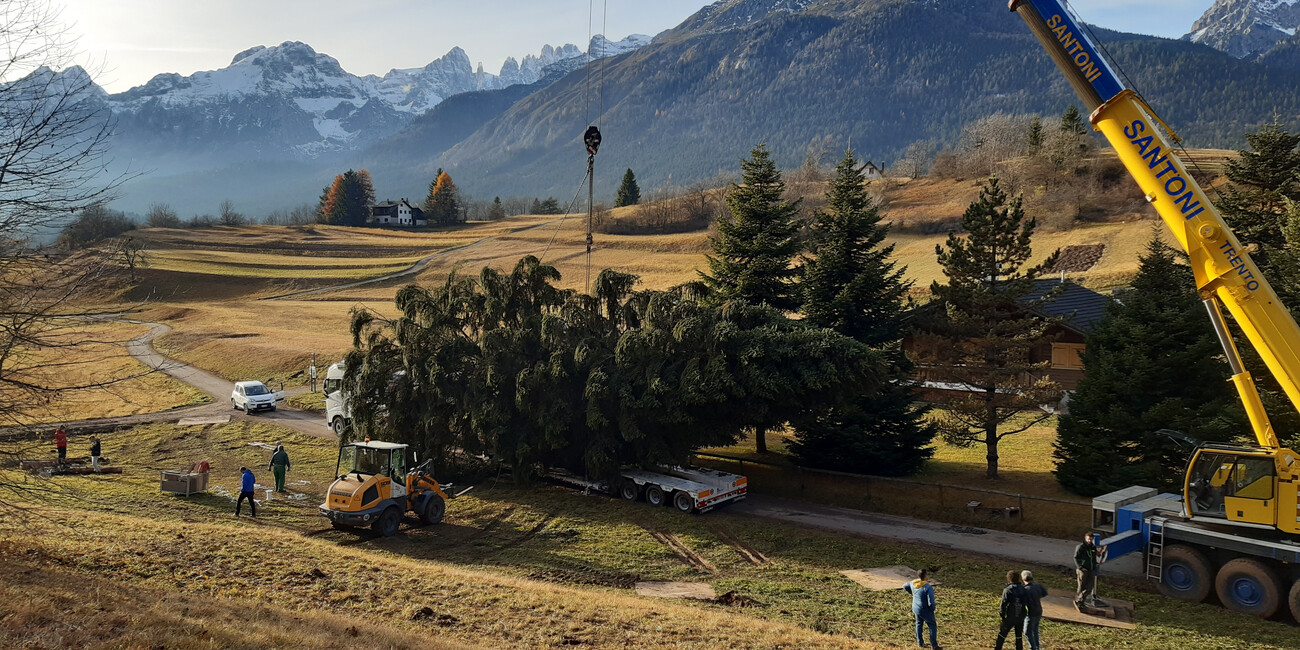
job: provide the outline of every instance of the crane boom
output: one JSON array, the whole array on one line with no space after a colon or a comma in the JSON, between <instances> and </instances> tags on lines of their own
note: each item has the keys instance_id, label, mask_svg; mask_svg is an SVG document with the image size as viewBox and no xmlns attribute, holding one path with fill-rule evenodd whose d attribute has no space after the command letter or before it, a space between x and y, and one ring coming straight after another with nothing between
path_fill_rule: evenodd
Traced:
<instances>
[{"instance_id":1,"label":"crane boom","mask_svg":"<svg viewBox=\"0 0 1300 650\"><path fill-rule=\"evenodd\" d=\"M1219 306L1226 307L1294 405L1300 411L1300 328L1248 254L1253 248L1241 244L1193 176L1189 174L1162 131L1175 141L1177 137L1134 90L1128 88L1116 74L1074 14L1061 0L1011 0L1008 7L1025 21L1091 112L1091 124L1107 138L1128 170L1190 258L1198 290L1205 302L1233 371L1233 381L1244 403L1259 445L1273 450L1280 447L1250 376L1226 332Z\"/></svg>"}]
</instances>

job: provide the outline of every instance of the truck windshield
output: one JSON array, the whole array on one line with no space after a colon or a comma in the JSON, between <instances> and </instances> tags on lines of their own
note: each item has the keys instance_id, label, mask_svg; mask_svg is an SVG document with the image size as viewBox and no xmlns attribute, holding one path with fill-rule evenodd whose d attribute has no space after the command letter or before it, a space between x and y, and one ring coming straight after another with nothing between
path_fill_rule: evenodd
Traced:
<instances>
[{"instance_id":1,"label":"truck windshield","mask_svg":"<svg viewBox=\"0 0 1300 650\"><path fill-rule=\"evenodd\" d=\"M255 384L246 385L245 390L246 395L252 396L268 394L271 391L263 384L259 383Z\"/></svg>"},{"instance_id":2,"label":"truck windshield","mask_svg":"<svg viewBox=\"0 0 1300 650\"><path fill-rule=\"evenodd\" d=\"M342 449L339 464L343 474L351 474L355 473L363 475L387 474L390 451L348 445Z\"/></svg>"}]
</instances>

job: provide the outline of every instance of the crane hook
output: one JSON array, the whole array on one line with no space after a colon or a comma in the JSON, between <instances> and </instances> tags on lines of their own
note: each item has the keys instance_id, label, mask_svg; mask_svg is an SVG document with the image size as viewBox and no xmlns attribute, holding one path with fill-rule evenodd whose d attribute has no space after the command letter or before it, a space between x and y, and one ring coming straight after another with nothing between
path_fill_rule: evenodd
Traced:
<instances>
[{"instance_id":1,"label":"crane hook","mask_svg":"<svg viewBox=\"0 0 1300 650\"><path fill-rule=\"evenodd\" d=\"M583 138L588 154L594 156L597 152L602 138L599 130L594 124L585 131Z\"/></svg>"}]
</instances>

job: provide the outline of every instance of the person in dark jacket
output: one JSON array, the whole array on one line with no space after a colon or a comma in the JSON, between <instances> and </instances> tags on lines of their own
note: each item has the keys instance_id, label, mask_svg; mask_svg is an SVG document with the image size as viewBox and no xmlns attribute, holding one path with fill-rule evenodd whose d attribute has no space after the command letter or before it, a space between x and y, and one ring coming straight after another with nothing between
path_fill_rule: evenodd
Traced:
<instances>
[{"instance_id":1,"label":"person in dark jacket","mask_svg":"<svg viewBox=\"0 0 1300 650\"><path fill-rule=\"evenodd\" d=\"M1081 609L1085 606L1094 607L1104 607L1105 603L1096 599L1096 582L1098 567L1098 549L1094 544L1094 534L1090 532L1085 534L1083 543L1076 546L1074 559L1076 567L1077 587L1075 602L1076 608Z\"/></svg>"},{"instance_id":2,"label":"person in dark jacket","mask_svg":"<svg viewBox=\"0 0 1300 650\"><path fill-rule=\"evenodd\" d=\"M246 498L249 503L252 516L256 518L256 504L254 499L255 477L252 471L245 467L241 467L241 490L236 504L235 515L239 517L242 503Z\"/></svg>"},{"instance_id":3,"label":"person in dark jacket","mask_svg":"<svg viewBox=\"0 0 1300 650\"><path fill-rule=\"evenodd\" d=\"M268 468L273 473L275 482L275 490L280 493L285 493L285 478L287 470L291 467L290 461L287 453L282 445L278 445L270 460Z\"/></svg>"},{"instance_id":4,"label":"person in dark jacket","mask_svg":"<svg viewBox=\"0 0 1300 650\"><path fill-rule=\"evenodd\" d=\"M1014 631L1016 650L1023 650L1023 627L1026 614L1026 597L1024 589L1020 583L1020 575L1014 570L1007 573L1007 585L1003 590L1000 608L1001 624L994 650L1002 650L1007 637L1010 632Z\"/></svg>"},{"instance_id":5,"label":"person in dark jacket","mask_svg":"<svg viewBox=\"0 0 1300 650\"><path fill-rule=\"evenodd\" d=\"M927 571L923 569L918 571L917 578L904 585L900 588L913 596L912 609L915 620L915 634L918 647L926 647L923 634L925 625L929 626L930 644L935 650L941 650L937 642L937 624L935 616L935 594L933 586L927 581Z\"/></svg>"},{"instance_id":6,"label":"person in dark jacket","mask_svg":"<svg viewBox=\"0 0 1300 650\"><path fill-rule=\"evenodd\" d=\"M92 435L90 438L90 443L89 456L90 454L92 468L95 473L100 473L100 468L101 444L100 439L96 436Z\"/></svg>"},{"instance_id":7,"label":"person in dark jacket","mask_svg":"<svg viewBox=\"0 0 1300 650\"><path fill-rule=\"evenodd\" d=\"M1039 628L1043 614L1041 599L1049 594L1047 590L1041 583L1034 582L1032 571L1024 570L1021 575L1026 601L1027 614L1024 624L1024 635L1030 650L1040 650Z\"/></svg>"}]
</instances>

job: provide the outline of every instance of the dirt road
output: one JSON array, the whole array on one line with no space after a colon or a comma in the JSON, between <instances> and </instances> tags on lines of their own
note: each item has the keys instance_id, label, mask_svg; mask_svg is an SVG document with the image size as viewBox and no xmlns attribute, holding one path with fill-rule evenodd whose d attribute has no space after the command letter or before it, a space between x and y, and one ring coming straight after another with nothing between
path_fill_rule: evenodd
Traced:
<instances>
[{"instance_id":1,"label":"dirt road","mask_svg":"<svg viewBox=\"0 0 1300 650\"><path fill-rule=\"evenodd\" d=\"M127 351L132 357L151 368L162 372L211 396L215 403L190 410L169 412L157 421L178 417L203 417L228 413L235 420L248 419L267 420L305 434L323 438L334 438L333 433L326 427L322 414L295 409L282 403L274 412L250 415L231 408L230 403L233 382L165 356L152 348L152 341L157 337L171 330L169 326L157 323L145 323L138 321L126 321L149 326L149 331L127 343Z\"/></svg>"},{"instance_id":2,"label":"dirt road","mask_svg":"<svg viewBox=\"0 0 1300 650\"><path fill-rule=\"evenodd\" d=\"M984 529L813 504L758 495L752 495L727 510L735 513L797 523L825 529L963 551L1041 566L1073 567L1074 550L1078 542ZM1102 574L1142 579L1145 575L1140 557L1131 554L1103 564Z\"/></svg>"}]
</instances>

